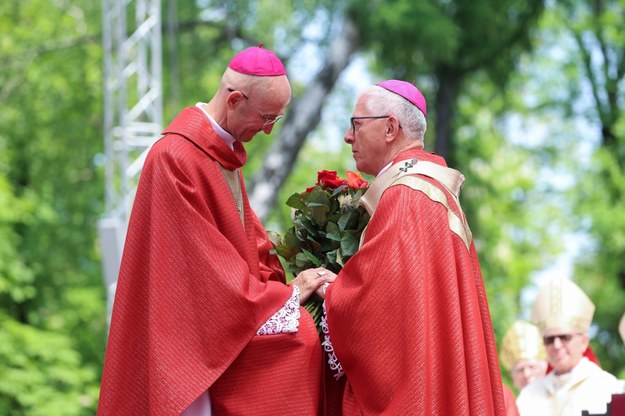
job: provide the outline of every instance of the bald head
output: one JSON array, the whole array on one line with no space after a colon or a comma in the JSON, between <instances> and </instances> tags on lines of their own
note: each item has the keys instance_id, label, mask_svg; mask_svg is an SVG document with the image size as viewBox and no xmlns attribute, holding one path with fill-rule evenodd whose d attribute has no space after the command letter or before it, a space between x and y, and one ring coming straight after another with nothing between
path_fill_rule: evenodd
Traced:
<instances>
[{"instance_id":1,"label":"bald head","mask_svg":"<svg viewBox=\"0 0 625 416\"><path fill-rule=\"evenodd\" d=\"M272 52L260 46L249 48L237 54L231 61L222 76L218 90L211 100L204 108L219 125L233 136L236 141L248 142L258 133L262 131L267 134L271 133L276 121L283 117L285 109L291 98L291 90L284 66L278 57Z\"/></svg>"},{"instance_id":2,"label":"bald head","mask_svg":"<svg viewBox=\"0 0 625 416\"><path fill-rule=\"evenodd\" d=\"M206 106L206 110L221 127L232 135L236 141L246 142L251 141L261 130L266 134L271 133L277 119L281 118L291 98L291 88L286 75L274 76L259 76L243 74L227 68L222 77L218 91Z\"/></svg>"}]
</instances>

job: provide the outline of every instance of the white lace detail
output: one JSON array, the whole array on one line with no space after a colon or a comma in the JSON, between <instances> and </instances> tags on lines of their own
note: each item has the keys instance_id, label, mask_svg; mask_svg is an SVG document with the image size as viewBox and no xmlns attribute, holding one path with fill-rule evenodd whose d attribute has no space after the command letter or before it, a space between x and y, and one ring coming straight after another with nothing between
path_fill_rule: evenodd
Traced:
<instances>
[{"instance_id":1,"label":"white lace detail","mask_svg":"<svg viewBox=\"0 0 625 416\"><path fill-rule=\"evenodd\" d=\"M257 331L257 335L271 335L285 333L294 333L298 331L300 312L299 308L300 304L300 291L297 286L293 286L293 293L282 308L278 311Z\"/></svg>"},{"instance_id":2,"label":"white lace detail","mask_svg":"<svg viewBox=\"0 0 625 416\"><path fill-rule=\"evenodd\" d=\"M336 380L340 379L344 374L343 369L334 351L330 338L329 333L329 329L327 321L326 306L324 300L323 305L323 314L321 318L321 328L324 335L324 340L321 344L328 356L328 363L331 370L337 372L333 376Z\"/></svg>"}]
</instances>

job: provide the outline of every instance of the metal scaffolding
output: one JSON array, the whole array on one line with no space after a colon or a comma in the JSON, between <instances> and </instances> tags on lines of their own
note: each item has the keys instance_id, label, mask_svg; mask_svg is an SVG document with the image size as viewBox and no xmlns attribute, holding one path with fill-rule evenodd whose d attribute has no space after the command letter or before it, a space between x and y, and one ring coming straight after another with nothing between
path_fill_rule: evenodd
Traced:
<instances>
[{"instance_id":1,"label":"metal scaffolding","mask_svg":"<svg viewBox=\"0 0 625 416\"><path fill-rule=\"evenodd\" d=\"M104 144L106 160L105 190L106 211L99 224L99 229L104 275L110 316L129 215L139 176L149 148L160 136L162 129L162 60L160 0L103 0L104 107Z\"/></svg>"}]
</instances>

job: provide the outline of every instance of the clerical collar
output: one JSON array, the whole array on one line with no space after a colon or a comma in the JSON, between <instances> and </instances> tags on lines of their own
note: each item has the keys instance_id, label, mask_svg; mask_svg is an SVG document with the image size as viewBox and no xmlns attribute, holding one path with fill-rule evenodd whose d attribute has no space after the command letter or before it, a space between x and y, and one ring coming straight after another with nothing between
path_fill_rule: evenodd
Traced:
<instances>
[{"instance_id":1,"label":"clerical collar","mask_svg":"<svg viewBox=\"0 0 625 416\"><path fill-rule=\"evenodd\" d=\"M382 168L380 172L376 175L376 179L377 178L379 177L391 167L393 163L393 161L392 161L387 164L387 165Z\"/></svg>"},{"instance_id":2,"label":"clerical collar","mask_svg":"<svg viewBox=\"0 0 625 416\"><path fill-rule=\"evenodd\" d=\"M558 372L554 370L554 375L557 377L566 377L584 370L580 370L586 365L586 362L591 362L586 358L588 357L582 357L578 363L571 369L568 372L559 374Z\"/></svg>"},{"instance_id":3,"label":"clerical collar","mask_svg":"<svg viewBox=\"0 0 625 416\"><path fill-rule=\"evenodd\" d=\"M200 109L205 115L220 138L232 149L235 141L235 139L231 134L226 131L213 119L211 115L206 112L204 108L205 103L199 102L195 106Z\"/></svg>"}]
</instances>

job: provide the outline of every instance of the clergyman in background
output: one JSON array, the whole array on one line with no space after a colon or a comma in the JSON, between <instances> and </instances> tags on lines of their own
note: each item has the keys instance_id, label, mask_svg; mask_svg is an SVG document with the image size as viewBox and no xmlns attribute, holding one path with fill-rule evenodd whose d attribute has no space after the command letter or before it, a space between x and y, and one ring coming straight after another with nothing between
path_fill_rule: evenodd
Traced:
<instances>
[{"instance_id":1,"label":"clergyman in background","mask_svg":"<svg viewBox=\"0 0 625 416\"><path fill-rule=\"evenodd\" d=\"M520 320L515 321L504 335L500 349L500 360L503 366L508 370L515 388L519 391L528 384L541 377L545 376L548 364L541 334L536 326L526 321Z\"/></svg>"},{"instance_id":2,"label":"clergyman in background","mask_svg":"<svg viewBox=\"0 0 625 416\"><path fill-rule=\"evenodd\" d=\"M522 389L517 399L517 403L521 416L542 416L579 415L584 411L601 414L605 413L612 394L620 392L622 385L613 375L603 370L583 355L589 344L589 330L595 310L595 306L585 293L568 278L554 277L539 291L532 308L532 320L541 332L549 363L553 369L546 376L531 383Z\"/></svg>"}]
</instances>

